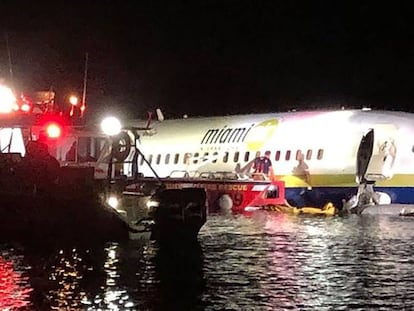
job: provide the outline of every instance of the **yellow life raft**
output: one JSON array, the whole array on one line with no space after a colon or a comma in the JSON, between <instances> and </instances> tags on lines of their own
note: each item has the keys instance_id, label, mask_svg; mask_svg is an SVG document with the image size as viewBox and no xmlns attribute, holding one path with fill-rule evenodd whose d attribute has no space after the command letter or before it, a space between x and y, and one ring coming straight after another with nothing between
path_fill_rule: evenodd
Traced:
<instances>
[{"instance_id":1,"label":"yellow life raft","mask_svg":"<svg viewBox=\"0 0 414 311\"><path fill-rule=\"evenodd\" d=\"M315 207L304 207L300 208L296 207L293 207L289 205L275 205L267 206L263 207L264 210L277 212L294 215L314 215L327 216L331 216L335 215L336 211L336 209L334 205L330 202L326 204L325 205L325 206L321 208Z\"/></svg>"}]
</instances>

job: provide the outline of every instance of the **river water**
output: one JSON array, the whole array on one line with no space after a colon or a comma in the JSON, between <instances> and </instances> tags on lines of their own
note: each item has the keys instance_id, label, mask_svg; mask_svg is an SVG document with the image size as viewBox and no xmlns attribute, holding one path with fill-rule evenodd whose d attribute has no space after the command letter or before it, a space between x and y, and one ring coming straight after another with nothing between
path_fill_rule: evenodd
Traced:
<instances>
[{"instance_id":1,"label":"river water","mask_svg":"<svg viewBox=\"0 0 414 311\"><path fill-rule=\"evenodd\" d=\"M211 215L199 234L199 244L189 248L159 248L154 242L142 241L78 247L67 245L48 246L42 245L0 245L0 310L414 310L414 249L412 245L414 234L414 218L351 215L346 217L321 218L301 216L297 217L267 213L255 213L250 215Z\"/></svg>"}]
</instances>

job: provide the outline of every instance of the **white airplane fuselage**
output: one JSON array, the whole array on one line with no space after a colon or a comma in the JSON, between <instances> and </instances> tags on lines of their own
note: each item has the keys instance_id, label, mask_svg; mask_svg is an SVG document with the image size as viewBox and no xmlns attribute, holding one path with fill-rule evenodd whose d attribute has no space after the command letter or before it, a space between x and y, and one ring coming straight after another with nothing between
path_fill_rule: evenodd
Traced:
<instances>
[{"instance_id":1,"label":"white airplane fuselage","mask_svg":"<svg viewBox=\"0 0 414 311\"><path fill-rule=\"evenodd\" d=\"M339 202L355 193L358 186L356 179L359 161L367 165L362 171L362 177L367 180L375 181L377 190L387 193L393 203L414 203L414 124L414 114L404 112L351 110L315 111L257 114L216 117L169 120L153 123L150 130L141 133L138 146L157 174L161 177L167 177L179 172L187 172L190 176L206 172L229 171L243 172L243 168L248 168L257 155L269 150L275 177L285 181L287 198L299 205L308 204L324 205L327 201ZM372 129L375 137L370 146L368 159L365 163L359 152L362 138ZM309 168L311 178L309 182L296 170L299 154L302 154L305 162ZM145 176L153 176L153 172L143 159L138 158L139 171ZM311 191L303 190L311 187Z\"/></svg>"}]
</instances>

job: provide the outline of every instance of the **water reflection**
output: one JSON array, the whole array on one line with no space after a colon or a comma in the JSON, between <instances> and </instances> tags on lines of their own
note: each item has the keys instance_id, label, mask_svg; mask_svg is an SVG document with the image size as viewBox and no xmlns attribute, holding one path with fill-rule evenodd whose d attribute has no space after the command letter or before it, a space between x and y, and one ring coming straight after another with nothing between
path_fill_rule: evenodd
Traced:
<instances>
[{"instance_id":1,"label":"water reflection","mask_svg":"<svg viewBox=\"0 0 414 311\"><path fill-rule=\"evenodd\" d=\"M168 247L164 246L158 249L157 255L154 259L156 270L155 279L159 281L159 296L154 305L158 310L198 310L202 305L201 297L204 289L203 256L200 245L198 243L191 245L187 245L184 247L177 245L170 246Z\"/></svg>"},{"instance_id":2,"label":"water reflection","mask_svg":"<svg viewBox=\"0 0 414 311\"><path fill-rule=\"evenodd\" d=\"M0 256L0 277L3 285L0 285L0 310L16 310L26 305L34 310L191 310L196 310L201 304L201 297L203 290L203 258L199 243L188 247L160 248L156 243L139 243L131 242L126 244L110 243L104 246L90 248L72 247L57 248L53 247L37 247L26 246L19 249L14 249L6 245L0 247L10 253L8 262Z\"/></svg>"},{"instance_id":3,"label":"water reflection","mask_svg":"<svg viewBox=\"0 0 414 311\"><path fill-rule=\"evenodd\" d=\"M350 310L381 310L414 309L414 251L411 247L411 242L414 237L414 218L370 217L357 216L324 218L294 217L261 212L250 217L236 216L211 215L205 227L201 230L198 244L185 247L178 246L168 247L146 242L111 243L86 247L63 245L51 247L13 247L0 244L0 310Z\"/></svg>"},{"instance_id":4,"label":"water reflection","mask_svg":"<svg viewBox=\"0 0 414 311\"><path fill-rule=\"evenodd\" d=\"M83 298L82 303L87 310L134 310L134 303L129 295L127 290L122 287L119 280L120 276L119 258L120 246L114 243L105 247L105 258L103 263L104 279L103 283L101 286L102 290L93 295L91 293L86 297Z\"/></svg>"},{"instance_id":5,"label":"water reflection","mask_svg":"<svg viewBox=\"0 0 414 311\"><path fill-rule=\"evenodd\" d=\"M24 308L30 304L30 296L31 288L24 270L19 264L21 260L21 257L11 255L7 252L0 253L0 310L16 310Z\"/></svg>"},{"instance_id":6,"label":"water reflection","mask_svg":"<svg viewBox=\"0 0 414 311\"><path fill-rule=\"evenodd\" d=\"M105 258L102 249L92 250L67 246L63 248L31 246L25 246L22 250L24 257L22 264L28 267L28 276L33 289L31 297L31 305L34 310L84 310L82 301L88 298L89 295L99 291L105 279L104 271L100 267Z\"/></svg>"},{"instance_id":7,"label":"water reflection","mask_svg":"<svg viewBox=\"0 0 414 311\"><path fill-rule=\"evenodd\" d=\"M227 309L272 310L338 310L359 309L389 310L414 306L414 273L412 269L413 251L410 244L414 234L414 219L400 219L381 217L368 218L364 217L330 218L289 217L271 214L262 214L248 219L226 219L227 227L232 227L232 232L225 231L221 219L211 219L203 233L206 270L207 289L203 299L212 304L211 310ZM208 232L216 232L216 236L211 236Z\"/></svg>"}]
</instances>

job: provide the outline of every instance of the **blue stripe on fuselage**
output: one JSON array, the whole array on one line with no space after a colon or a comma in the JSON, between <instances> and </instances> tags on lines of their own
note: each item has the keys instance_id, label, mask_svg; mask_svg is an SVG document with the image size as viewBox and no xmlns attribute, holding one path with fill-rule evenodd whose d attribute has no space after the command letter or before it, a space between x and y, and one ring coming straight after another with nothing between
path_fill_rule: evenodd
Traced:
<instances>
[{"instance_id":1,"label":"blue stripe on fuselage","mask_svg":"<svg viewBox=\"0 0 414 311\"><path fill-rule=\"evenodd\" d=\"M358 188L356 187L319 187L310 189L302 188L286 188L286 198L291 205L299 207L308 206L321 207L331 201L336 207L341 208L343 199L348 200L353 196L357 194ZM375 191L387 193L390 197L392 203L407 204L414 204L414 187L374 187Z\"/></svg>"}]
</instances>

